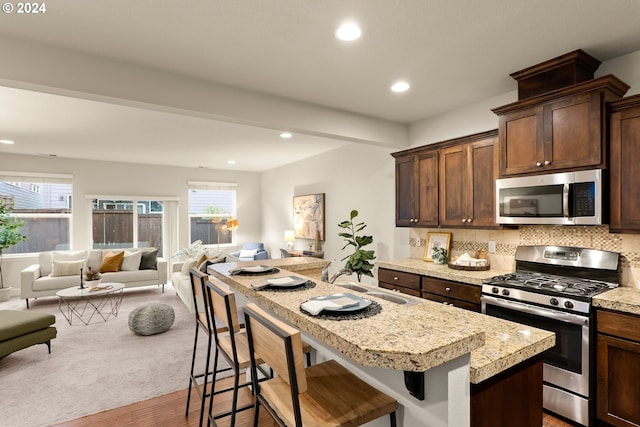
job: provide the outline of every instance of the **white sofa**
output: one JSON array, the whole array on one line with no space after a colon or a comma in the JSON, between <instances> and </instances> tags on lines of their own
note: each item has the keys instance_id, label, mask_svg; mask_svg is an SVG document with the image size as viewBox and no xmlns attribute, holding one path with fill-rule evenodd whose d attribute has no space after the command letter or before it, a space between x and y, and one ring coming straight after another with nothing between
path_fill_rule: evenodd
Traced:
<instances>
[{"instance_id":1,"label":"white sofa","mask_svg":"<svg viewBox=\"0 0 640 427\"><path fill-rule=\"evenodd\" d=\"M65 275L64 268L58 268L62 265L77 265L78 262L83 261L82 266L86 271L90 266L93 271L99 271L104 255L109 252L116 253L125 250L125 255L120 271L102 273L102 282L112 282L123 283L127 288L140 286L161 285L164 293L164 286L167 282L167 263L165 259L157 256L157 248L131 248L129 249L94 249L86 251L47 251L39 254L39 262L24 269L21 273L21 298L25 298L28 308L29 304L28 299L47 296L54 296L58 290L80 284L80 276L76 273ZM56 269L54 273L54 262Z\"/></svg>"}]
</instances>

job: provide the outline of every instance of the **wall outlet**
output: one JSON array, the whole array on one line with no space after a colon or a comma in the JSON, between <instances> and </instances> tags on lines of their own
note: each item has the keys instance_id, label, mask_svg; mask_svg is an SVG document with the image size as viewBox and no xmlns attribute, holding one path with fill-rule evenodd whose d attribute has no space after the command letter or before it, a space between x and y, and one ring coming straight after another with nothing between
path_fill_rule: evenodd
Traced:
<instances>
[{"instance_id":1,"label":"wall outlet","mask_svg":"<svg viewBox=\"0 0 640 427\"><path fill-rule=\"evenodd\" d=\"M496 251L496 242L494 241L489 241L488 244L488 252L491 253L495 253Z\"/></svg>"}]
</instances>

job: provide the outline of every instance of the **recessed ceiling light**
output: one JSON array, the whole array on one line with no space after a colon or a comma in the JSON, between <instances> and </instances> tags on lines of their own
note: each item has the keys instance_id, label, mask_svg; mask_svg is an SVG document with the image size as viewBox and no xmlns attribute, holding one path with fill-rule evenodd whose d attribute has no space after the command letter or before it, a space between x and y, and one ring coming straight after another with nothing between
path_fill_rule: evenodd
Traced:
<instances>
[{"instance_id":1,"label":"recessed ceiling light","mask_svg":"<svg viewBox=\"0 0 640 427\"><path fill-rule=\"evenodd\" d=\"M338 39L345 41L353 41L361 37L361 30L359 26L352 22L348 22L343 24L337 29L335 34Z\"/></svg>"},{"instance_id":2,"label":"recessed ceiling light","mask_svg":"<svg viewBox=\"0 0 640 427\"><path fill-rule=\"evenodd\" d=\"M227 163L231 165L237 164L236 163L236 161L234 160L228 160Z\"/></svg>"},{"instance_id":3,"label":"recessed ceiling light","mask_svg":"<svg viewBox=\"0 0 640 427\"><path fill-rule=\"evenodd\" d=\"M5 139L1 139L0 142L0 143L10 145L14 144L14 141Z\"/></svg>"},{"instance_id":4,"label":"recessed ceiling light","mask_svg":"<svg viewBox=\"0 0 640 427\"><path fill-rule=\"evenodd\" d=\"M391 86L391 90L394 92L403 92L407 91L410 87L409 83L405 81L398 81Z\"/></svg>"},{"instance_id":5,"label":"recessed ceiling light","mask_svg":"<svg viewBox=\"0 0 640 427\"><path fill-rule=\"evenodd\" d=\"M288 132L284 132L280 134L280 137L286 139L288 139L292 137L292 134Z\"/></svg>"}]
</instances>

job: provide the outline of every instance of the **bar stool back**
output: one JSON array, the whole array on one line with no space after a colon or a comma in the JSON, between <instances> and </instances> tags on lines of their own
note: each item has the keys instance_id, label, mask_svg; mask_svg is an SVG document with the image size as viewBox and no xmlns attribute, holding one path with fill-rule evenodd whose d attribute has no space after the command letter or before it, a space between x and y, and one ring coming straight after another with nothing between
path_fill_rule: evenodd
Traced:
<instances>
[{"instance_id":1,"label":"bar stool back","mask_svg":"<svg viewBox=\"0 0 640 427\"><path fill-rule=\"evenodd\" d=\"M385 415L389 414L391 427L396 427L397 401L363 381L333 359L305 368L303 362L302 342L299 331L276 319L254 304L250 304L245 307L245 322L252 362L252 377L255 378L256 370L260 357L279 375L263 382L254 382L256 397L254 419L254 426L258 426L259 412L260 406L264 406L280 426L296 427L355 426L364 424Z\"/></svg>"}]
</instances>

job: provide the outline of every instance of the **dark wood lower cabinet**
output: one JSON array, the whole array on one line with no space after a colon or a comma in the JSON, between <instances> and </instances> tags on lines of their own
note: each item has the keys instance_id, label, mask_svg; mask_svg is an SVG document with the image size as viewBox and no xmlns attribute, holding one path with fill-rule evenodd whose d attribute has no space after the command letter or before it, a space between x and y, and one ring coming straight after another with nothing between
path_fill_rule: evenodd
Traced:
<instances>
[{"instance_id":1,"label":"dark wood lower cabinet","mask_svg":"<svg viewBox=\"0 0 640 427\"><path fill-rule=\"evenodd\" d=\"M495 376L479 384L471 384L471 427L542 427L543 409L543 362L542 355L538 355Z\"/></svg>"},{"instance_id":2,"label":"dark wood lower cabinet","mask_svg":"<svg viewBox=\"0 0 640 427\"><path fill-rule=\"evenodd\" d=\"M597 418L602 421L601 425L610 425L618 427L640 426L640 316L597 310Z\"/></svg>"}]
</instances>

